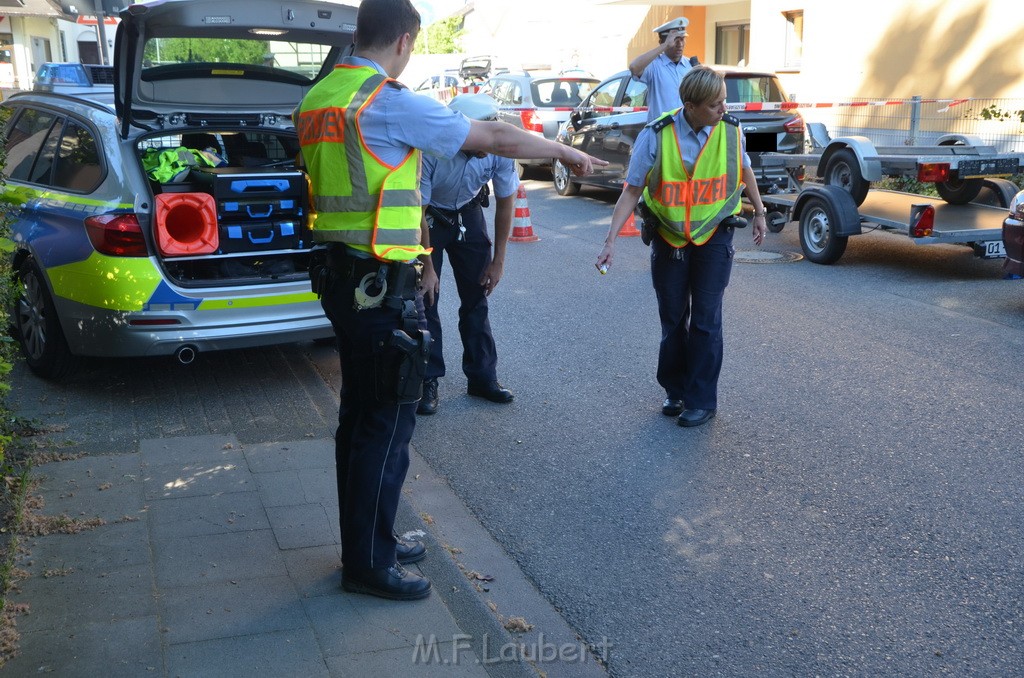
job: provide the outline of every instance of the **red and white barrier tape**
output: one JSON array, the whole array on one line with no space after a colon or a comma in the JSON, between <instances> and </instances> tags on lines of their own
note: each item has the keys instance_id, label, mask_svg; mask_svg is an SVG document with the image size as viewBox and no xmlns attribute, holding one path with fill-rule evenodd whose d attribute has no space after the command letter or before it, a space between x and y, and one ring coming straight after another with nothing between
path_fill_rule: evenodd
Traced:
<instances>
[{"instance_id":1,"label":"red and white barrier tape","mask_svg":"<svg viewBox=\"0 0 1024 678\"><path fill-rule=\"evenodd\" d=\"M839 102L812 102L808 103L794 102L766 102L726 103L726 109L732 111L754 111L783 110L840 107L863 107L920 104L945 103L949 105L939 110L943 112L960 104L973 100L968 98L960 99L931 99L909 100L861 101Z\"/></svg>"}]
</instances>

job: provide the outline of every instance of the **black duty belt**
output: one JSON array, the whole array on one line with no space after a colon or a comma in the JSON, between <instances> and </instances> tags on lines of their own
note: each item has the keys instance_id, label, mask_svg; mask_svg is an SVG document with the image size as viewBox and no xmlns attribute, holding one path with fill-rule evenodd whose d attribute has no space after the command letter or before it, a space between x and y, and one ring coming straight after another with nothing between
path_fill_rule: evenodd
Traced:
<instances>
[{"instance_id":1,"label":"black duty belt","mask_svg":"<svg viewBox=\"0 0 1024 678\"><path fill-rule=\"evenodd\" d=\"M378 284L385 281L388 287L384 300L414 299L421 271L421 264L415 259L409 262L381 261L375 258L361 256L354 254L352 250L343 244L331 243L326 246L327 254L327 267L336 275L349 279L360 281L369 275L374 275Z\"/></svg>"}]
</instances>

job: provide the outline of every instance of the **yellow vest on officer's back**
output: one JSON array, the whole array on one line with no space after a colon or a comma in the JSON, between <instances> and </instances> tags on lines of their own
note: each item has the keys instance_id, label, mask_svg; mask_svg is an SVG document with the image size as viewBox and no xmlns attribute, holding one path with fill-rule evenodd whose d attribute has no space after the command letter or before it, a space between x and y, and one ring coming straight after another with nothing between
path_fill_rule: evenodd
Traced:
<instances>
[{"instance_id":1,"label":"yellow vest on officer's back","mask_svg":"<svg viewBox=\"0 0 1024 678\"><path fill-rule=\"evenodd\" d=\"M419 186L421 156L417 149L411 149L400 164L393 167L380 160L368 147L360 132L360 115L384 86L403 87L370 67L339 65L304 97L296 114L295 121L304 161L311 178L313 213L312 229L316 241L343 243L385 261L408 261L429 251L420 245L421 204Z\"/></svg>"},{"instance_id":2,"label":"yellow vest on officer's back","mask_svg":"<svg viewBox=\"0 0 1024 678\"><path fill-rule=\"evenodd\" d=\"M645 202L660 221L658 232L667 243L678 249L690 243L701 245L711 238L722 220L740 210L742 163L740 129L721 120L714 128L699 154L691 176L687 173L682 158L675 124L669 124L657 131L659 142L654 165L646 177L644 192ZM675 110L664 115L675 115Z\"/></svg>"}]
</instances>

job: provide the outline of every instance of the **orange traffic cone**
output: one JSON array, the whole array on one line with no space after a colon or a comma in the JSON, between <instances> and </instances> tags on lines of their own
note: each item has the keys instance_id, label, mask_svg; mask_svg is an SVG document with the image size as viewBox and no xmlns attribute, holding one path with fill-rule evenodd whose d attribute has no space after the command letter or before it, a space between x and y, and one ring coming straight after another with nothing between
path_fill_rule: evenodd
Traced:
<instances>
[{"instance_id":1,"label":"orange traffic cone","mask_svg":"<svg viewBox=\"0 0 1024 678\"><path fill-rule=\"evenodd\" d=\"M509 240L513 242L534 242L539 241L539 237L534 234L533 232L529 208L527 203L525 187L520 183L516 196L514 204L514 213L512 233Z\"/></svg>"},{"instance_id":2,"label":"orange traffic cone","mask_svg":"<svg viewBox=\"0 0 1024 678\"><path fill-rule=\"evenodd\" d=\"M641 232L637 228L635 224L635 216L631 213L619 233L619 237L640 236Z\"/></svg>"}]
</instances>

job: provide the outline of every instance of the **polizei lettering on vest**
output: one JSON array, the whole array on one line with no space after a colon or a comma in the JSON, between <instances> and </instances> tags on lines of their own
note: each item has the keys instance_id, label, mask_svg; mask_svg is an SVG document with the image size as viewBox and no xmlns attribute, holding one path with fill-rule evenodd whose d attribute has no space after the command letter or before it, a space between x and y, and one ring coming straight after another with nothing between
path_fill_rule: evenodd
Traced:
<instances>
[{"instance_id":1,"label":"polizei lettering on vest","mask_svg":"<svg viewBox=\"0 0 1024 678\"><path fill-rule=\"evenodd\" d=\"M695 179L690 181L672 182L663 182L658 192L658 201L669 207L676 207L714 204L727 198L727 176L723 175L707 179Z\"/></svg>"},{"instance_id":2,"label":"polizei lettering on vest","mask_svg":"<svg viewBox=\"0 0 1024 678\"><path fill-rule=\"evenodd\" d=\"M321 108L300 113L298 121L297 130L301 145L306 146L312 144L328 142L333 143L344 143L344 120L345 108Z\"/></svg>"}]
</instances>

